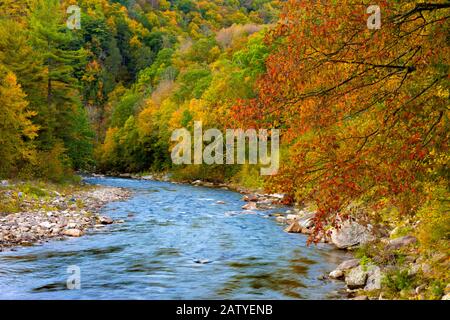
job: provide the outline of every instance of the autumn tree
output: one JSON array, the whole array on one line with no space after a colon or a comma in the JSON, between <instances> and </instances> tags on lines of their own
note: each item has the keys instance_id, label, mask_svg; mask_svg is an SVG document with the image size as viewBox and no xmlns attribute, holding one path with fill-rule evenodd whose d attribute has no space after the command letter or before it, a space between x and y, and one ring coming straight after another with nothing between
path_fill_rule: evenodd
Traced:
<instances>
[{"instance_id":1,"label":"autumn tree","mask_svg":"<svg viewBox=\"0 0 450 320\"><path fill-rule=\"evenodd\" d=\"M29 120L36 114L27 109L28 104L25 98L25 95L17 81L16 76L12 72L7 70L4 66L0 65L0 143L2 147L0 149L0 177L8 177L12 175L17 175L19 170L29 163L35 161L35 152L32 140L36 137L38 128Z\"/></svg>"},{"instance_id":2,"label":"autumn tree","mask_svg":"<svg viewBox=\"0 0 450 320\"><path fill-rule=\"evenodd\" d=\"M328 223L335 224L347 217L349 205L362 202L376 209L393 205L402 214L414 214L426 198L433 197L433 192L425 186L430 182L448 189L448 170L443 169L448 165L449 99L449 64L450 50L448 45L450 4L446 1L419 4L408 1L378 1L382 14L382 26L378 31L367 28L367 6L355 1L324 2L292 1L287 2L277 25L267 37L267 45L274 48L267 61L267 72L258 83L258 98L236 105L234 117L248 126L276 127L282 129L284 146L289 146L289 155L285 158L282 172L271 180L272 186L291 195L299 201L316 203L319 207L316 231Z\"/></svg>"}]
</instances>

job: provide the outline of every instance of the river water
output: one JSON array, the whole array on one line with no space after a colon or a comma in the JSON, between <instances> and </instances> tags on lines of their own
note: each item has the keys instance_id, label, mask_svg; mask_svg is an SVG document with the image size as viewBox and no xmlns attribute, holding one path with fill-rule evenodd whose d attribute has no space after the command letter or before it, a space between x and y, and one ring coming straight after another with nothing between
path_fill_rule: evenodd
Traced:
<instances>
[{"instance_id":1,"label":"river water","mask_svg":"<svg viewBox=\"0 0 450 320\"><path fill-rule=\"evenodd\" d=\"M240 194L231 191L159 182L108 178L88 178L89 183L128 188L134 193L127 201L108 204L101 212L115 219L125 219L125 224L116 224L97 230L91 231L83 237L52 241L39 245L0 253L0 299L332 299L341 298L342 282L317 280L322 275L330 271L344 259L344 254L328 245L306 246L307 236L282 232L285 226L278 224L264 211L243 215L241 208L244 203ZM71 290L67 289L67 281L74 270L80 270L80 289ZM216 204L222 200L226 204Z\"/></svg>"}]
</instances>

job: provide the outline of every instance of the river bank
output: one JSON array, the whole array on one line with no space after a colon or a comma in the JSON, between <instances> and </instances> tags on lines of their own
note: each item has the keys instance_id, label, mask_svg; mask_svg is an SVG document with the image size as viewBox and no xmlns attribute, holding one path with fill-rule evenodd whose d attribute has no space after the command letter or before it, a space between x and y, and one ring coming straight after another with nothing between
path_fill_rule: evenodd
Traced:
<instances>
[{"instance_id":1,"label":"river bank","mask_svg":"<svg viewBox=\"0 0 450 320\"><path fill-rule=\"evenodd\" d=\"M18 246L28 246L54 239L60 239L66 237L81 237L88 229L101 228L106 225L120 222L99 214L101 208L111 202L124 200L130 196L129 190L100 186L89 186L81 184L74 186L61 186L53 184L40 182L27 182L19 181L15 182L3 180L0 186L1 207L0 212L0 251L11 250Z\"/></svg>"}]
</instances>

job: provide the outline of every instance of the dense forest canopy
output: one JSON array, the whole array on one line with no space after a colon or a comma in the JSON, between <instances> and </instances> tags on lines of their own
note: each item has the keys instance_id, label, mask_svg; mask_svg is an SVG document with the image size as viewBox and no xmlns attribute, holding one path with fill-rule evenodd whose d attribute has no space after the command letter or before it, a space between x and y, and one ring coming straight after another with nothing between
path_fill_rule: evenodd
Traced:
<instances>
[{"instance_id":1,"label":"dense forest canopy","mask_svg":"<svg viewBox=\"0 0 450 320\"><path fill-rule=\"evenodd\" d=\"M449 172L448 168L449 96L449 2L376 1L381 13L381 28L367 28L369 1L173 0L77 0L0 0L0 102L1 176L65 180L75 169L115 173L171 170L184 179L230 180L287 194L291 200L304 204L313 203L318 209L318 225L332 225L349 216L359 215L378 221L385 212L394 217L434 212L441 219L440 213L448 211ZM204 127L223 129L230 127L280 129L282 133L282 167L279 175L265 179L258 176L257 166L216 165L174 166L170 160L171 133L180 126L192 130L195 121L202 121ZM81 15L80 28L67 28L67 7L77 5ZM362 214L357 208L361 203L367 208Z\"/></svg>"}]
</instances>

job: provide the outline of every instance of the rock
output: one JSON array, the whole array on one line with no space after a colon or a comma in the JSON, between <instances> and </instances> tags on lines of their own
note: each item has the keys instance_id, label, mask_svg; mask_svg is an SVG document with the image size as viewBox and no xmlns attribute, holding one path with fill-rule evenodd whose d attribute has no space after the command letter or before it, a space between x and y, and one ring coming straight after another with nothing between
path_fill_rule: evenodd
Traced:
<instances>
[{"instance_id":1,"label":"rock","mask_svg":"<svg viewBox=\"0 0 450 320\"><path fill-rule=\"evenodd\" d=\"M427 275L431 275L433 272L432 268L429 264L425 263L422 263L421 265L421 269L424 274Z\"/></svg>"},{"instance_id":2,"label":"rock","mask_svg":"<svg viewBox=\"0 0 450 320\"><path fill-rule=\"evenodd\" d=\"M285 217L281 216L277 216L275 220L280 223L281 223L285 224L287 221L287 219Z\"/></svg>"},{"instance_id":3,"label":"rock","mask_svg":"<svg viewBox=\"0 0 450 320\"><path fill-rule=\"evenodd\" d=\"M198 264L207 264L211 263L211 261L207 259L195 259L194 262Z\"/></svg>"},{"instance_id":4,"label":"rock","mask_svg":"<svg viewBox=\"0 0 450 320\"><path fill-rule=\"evenodd\" d=\"M285 197L285 195L283 194L270 194L269 196L273 198L280 199L278 200L283 200Z\"/></svg>"},{"instance_id":5,"label":"rock","mask_svg":"<svg viewBox=\"0 0 450 320\"><path fill-rule=\"evenodd\" d=\"M410 266L408 270L408 275L411 276L415 276L421 269L421 265L416 263L412 263L414 264L410 264Z\"/></svg>"},{"instance_id":6,"label":"rock","mask_svg":"<svg viewBox=\"0 0 450 320\"><path fill-rule=\"evenodd\" d=\"M376 266L369 266L368 269L368 273L366 285L364 288L365 291L369 291L380 290L381 288L381 281L382 275L380 267Z\"/></svg>"},{"instance_id":7,"label":"rock","mask_svg":"<svg viewBox=\"0 0 450 320\"><path fill-rule=\"evenodd\" d=\"M249 202L249 203L243 206L242 209L245 210L257 210L257 204L254 202Z\"/></svg>"},{"instance_id":8,"label":"rock","mask_svg":"<svg viewBox=\"0 0 450 320\"><path fill-rule=\"evenodd\" d=\"M299 216L294 214L288 214L286 217L287 221L291 223L298 220L299 218Z\"/></svg>"},{"instance_id":9,"label":"rock","mask_svg":"<svg viewBox=\"0 0 450 320\"><path fill-rule=\"evenodd\" d=\"M141 179L144 180L154 180L154 177L152 175L148 175L146 176L142 176Z\"/></svg>"},{"instance_id":10,"label":"rock","mask_svg":"<svg viewBox=\"0 0 450 320\"><path fill-rule=\"evenodd\" d=\"M332 279L341 279L345 277L343 276L345 276L343 271L341 270L335 270L333 271L329 274L330 279L331 278Z\"/></svg>"},{"instance_id":11,"label":"rock","mask_svg":"<svg viewBox=\"0 0 450 320\"><path fill-rule=\"evenodd\" d=\"M338 266L336 270L346 271L357 267L360 265L360 260L358 259L350 259L352 260L347 260L343 262Z\"/></svg>"},{"instance_id":12,"label":"rock","mask_svg":"<svg viewBox=\"0 0 450 320\"><path fill-rule=\"evenodd\" d=\"M299 217L299 223L302 227L303 228L309 229L313 227L314 225L314 219L316 214L314 213L306 213L300 216Z\"/></svg>"},{"instance_id":13,"label":"rock","mask_svg":"<svg viewBox=\"0 0 450 320\"><path fill-rule=\"evenodd\" d=\"M43 227L41 228L49 229L53 227L53 224L47 221L45 221L39 224L39 226Z\"/></svg>"},{"instance_id":14,"label":"rock","mask_svg":"<svg viewBox=\"0 0 450 320\"><path fill-rule=\"evenodd\" d=\"M249 194L251 195L246 195L243 197L243 201L250 202L257 202L259 198L258 197L258 196L254 194Z\"/></svg>"},{"instance_id":15,"label":"rock","mask_svg":"<svg viewBox=\"0 0 450 320\"><path fill-rule=\"evenodd\" d=\"M77 229L66 229L68 230L64 230L63 234L67 236L74 237L80 237L84 234L83 233L81 230Z\"/></svg>"},{"instance_id":16,"label":"rock","mask_svg":"<svg viewBox=\"0 0 450 320\"><path fill-rule=\"evenodd\" d=\"M107 225L112 224L114 223L113 219L112 219L109 217L104 216L100 216L98 219L100 224Z\"/></svg>"},{"instance_id":17,"label":"rock","mask_svg":"<svg viewBox=\"0 0 450 320\"><path fill-rule=\"evenodd\" d=\"M364 270L362 266L360 266L350 270L350 272L346 274L345 281L348 288L352 290L356 289L360 289L365 287L368 276L368 273Z\"/></svg>"},{"instance_id":18,"label":"rock","mask_svg":"<svg viewBox=\"0 0 450 320\"><path fill-rule=\"evenodd\" d=\"M2 186L9 186L9 181L7 180L2 180L1 183Z\"/></svg>"},{"instance_id":19,"label":"rock","mask_svg":"<svg viewBox=\"0 0 450 320\"><path fill-rule=\"evenodd\" d=\"M222 205L227 204L223 201L217 201L216 204Z\"/></svg>"},{"instance_id":20,"label":"rock","mask_svg":"<svg viewBox=\"0 0 450 320\"><path fill-rule=\"evenodd\" d=\"M447 294L443 296L441 300L450 300L450 294Z\"/></svg>"},{"instance_id":21,"label":"rock","mask_svg":"<svg viewBox=\"0 0 450 320\"><path fill-rule=\"evenodd\" d=\"M302 228L301 227L297 221L293 221L290 226L288 226L285 230L285 232L290 233L300 233L302 232Z\"/></svg>"},{"instance_id":22,"label":"rock","mask_svg":"<svg viewBox=\"0 0 450 320\"><path fill-rule=\"evenodd\" d=\"M403 237L391 240L389 242L387 246L387 249L395 250L417 243L417 238L416 238L412 236L405 236Z\"/></svg>"},{"instance_id":23,"label":"rock","mask_svg":"<svg viewBox=\"0 0 450 320\"><path fill-rule=\"evenodd\" d=\"M61 231L61 229L56 227L51 229L51 233L56 235L60 233Z\"/></svg>"},{"instance_id":24,"label":"rock","mask_svg":"<svg viewBox=\"0 0 450 320\"><path fill-rule=\"evenodd\" d=\"M192 182L192 185L199 186L203 184L204 183L200 180L195 180L197 181Z\"/></svg>"},{"instance_id":25,"label":"rock","mask_svg":"<svg viewBox=\"0 0 450 320\"><path fill-rule=\"evenodd\" d=\"M364 244L374 240L374 237L367 228L355 222L345 221L341 226L340 230L333 229L331 236L332 243L336 245L340 249L345 249L356 246Z\"/></svg>"},{"instance_id":26,"label":"rock","mask_svg":"<svg viewBox=\"0 0 450 320\"><path fill-rule=\"evenodd\" d=\"M416 295L418 295L426 288L426 284L423 284L421 285L417 287L416 287L415 291Z\"/></svg>"},{"instance_id":27,"label":"rock","mask_svg":"<svg viewBox=\"0 0 450 320\"><path fill-rule=\"evenodd\" d=\"M66 228L69 229L76 229L78 228L78 224L74 222L71 222L67 224Z\"/></svg>"}]
</instances>

